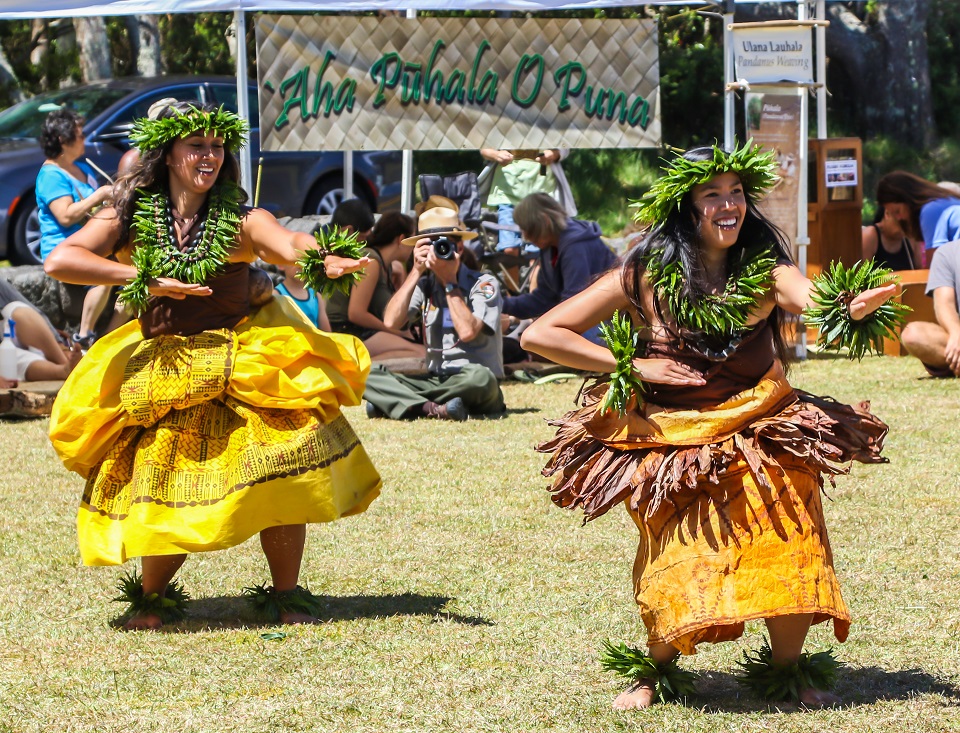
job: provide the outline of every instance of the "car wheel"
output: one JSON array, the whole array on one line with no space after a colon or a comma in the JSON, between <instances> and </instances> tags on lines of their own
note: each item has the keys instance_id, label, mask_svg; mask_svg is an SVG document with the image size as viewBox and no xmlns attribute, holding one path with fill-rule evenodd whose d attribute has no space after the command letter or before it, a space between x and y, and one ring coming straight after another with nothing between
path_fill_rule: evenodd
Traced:
<instances>
[{"instance_id":1,"label":"car wheel","mask_svg":"<svg viewBox=\"0 0 960 733\"><path fill-rule=\"evenodd\" d=\"M311 191L304 206L303 216L316 215L332 215L336 207L343 201L344 191L341 178L337 177L333 178L328 177L319 181ZM376 210L370 200L370 196L363 191L360 184L355 183L354 190L356 196L364 199L371 207L372 212Z\"/></svg>"},{"instance_id":2,"label":"car wheel","mask_svg":"<svg viewBox=\"0 0 960 733\"><path fill-rule=\"evenodd\" d=\"M33 194L24 195L22 203L19 209L13 230L13 247L9 255L14 264L25 265L32 265L41 264L40 245L40 227L37 206Z\"/></svg>"}]
</instances>

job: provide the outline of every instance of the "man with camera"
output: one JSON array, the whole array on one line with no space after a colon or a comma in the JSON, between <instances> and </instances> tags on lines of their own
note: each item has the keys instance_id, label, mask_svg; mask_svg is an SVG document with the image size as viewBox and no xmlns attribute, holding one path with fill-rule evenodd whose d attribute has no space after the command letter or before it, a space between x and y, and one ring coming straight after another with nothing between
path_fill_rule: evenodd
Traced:
<instances>
[{"instance_id":1,"label":"man with camera","mask_svg":"<svg viewBox=\"0 0 960 733\"><path fill-rule=\"evenodd\" d=\"M503 377L501 322L502 299L499 285L493 276L479 272L471 252L464 249L463 241L478 236L461 228L457 210L437 206L423 212L418 219L418 234L401 242L415 247L411 272L386 306L383 321L390 328L403 328L420 322L427 351L427 375L394 374L381 366L374 366L369 375L365 393L368 415L404 419L423 417L461 421L471 415L501 414L505 407L498 379Z\"/></svg>"}]
</instances>

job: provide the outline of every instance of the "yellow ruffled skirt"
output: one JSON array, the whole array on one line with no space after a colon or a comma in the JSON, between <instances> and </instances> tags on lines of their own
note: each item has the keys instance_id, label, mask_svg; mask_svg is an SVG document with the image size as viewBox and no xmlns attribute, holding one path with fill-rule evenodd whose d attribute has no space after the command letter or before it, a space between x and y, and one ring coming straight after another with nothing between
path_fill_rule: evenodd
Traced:
<instances>
[{"instance_id":1,"label":"yellow ruffled skirt","mask_svg":"<svg viewBox=\"0 0 960 733\"><path fill-rule=\"evenodd\" d=\"M275 526L331 521L364 511L379 494L381 479L339 407L359 404L370 365L369 353L355 337L316 331L287 298L275 298L233 330L206 331L190 337L162 336L145 341L135 321L98 340L70 376L52 407L50 439L66 467L87 479L78 515L79 546L86 565L115 565L131 557L210 551L235 546L264 529Z\"/></svg>"}]
</instances>

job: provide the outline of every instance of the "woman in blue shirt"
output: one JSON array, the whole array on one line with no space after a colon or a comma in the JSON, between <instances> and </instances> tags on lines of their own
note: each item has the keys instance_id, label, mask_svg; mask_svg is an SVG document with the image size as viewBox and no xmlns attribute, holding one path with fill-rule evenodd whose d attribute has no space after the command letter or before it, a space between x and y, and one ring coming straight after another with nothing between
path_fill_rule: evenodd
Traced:
<instances>
[{"instance_id":1,"label":"woman in blue shirt","mask_svg":"<svg viewBox=\"0 0 960 733\"><path fill-rule=\"evenodd\" d=\"M894 171L883 176L877 184L877 202L899 221L907 237L914 239L923 239L926 249L931 250L947 242L960 239L960 199L954 197L953 193L923 178L904 171Z\"/></svg>"},{"instance_id":2,"label":"woman in blue shirt","mask_svg":"<svg viewBox=\"0 0 960 733\"><path fill-rule=\"evenodd\" d=\"M79 160L84 154L85 148L82 117L66 107L50 112L41 128L40 143L46 159L37 175L35 191L41 235L40 248L43 261L60 242L80 229L92 211L111 198L112 186L98 186L94 173L88 164ZM82 345L89 346L93 339L93 326L109 300L110 289L104 286L89 288L84 300L79 331L76 340Z\"/></svg>"}]
</instances>

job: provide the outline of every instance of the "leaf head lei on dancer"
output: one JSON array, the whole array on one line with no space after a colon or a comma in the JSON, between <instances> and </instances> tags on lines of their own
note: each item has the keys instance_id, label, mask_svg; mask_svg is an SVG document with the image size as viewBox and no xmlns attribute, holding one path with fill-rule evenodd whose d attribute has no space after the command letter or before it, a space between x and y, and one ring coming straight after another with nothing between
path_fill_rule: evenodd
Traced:
<instances>
[{"instance_id":1,"label":"leaf head lei on dancer","mask_svg":"<svg viewBox=\"0 0 960 733\"><path fill-rule=\"evenodd\" d=\"M665 163L663 175L634 206L636 222L645 226L649 244L641 254L643 270L653 290L655 308L660 316L665 305L681 336L711 360L723 360L734 354L747 328L748 319L773 285L773 271L778 262L788 258L778 231L757 213L756 204L778 182L774 155L749 141L729 153L714 145L709 154L679 155ZM735 173L740 180L748 208L740 235L749 224L761 222L760 232L770 236L754 237L737 251L732 250L728 278L721 292L708 294L694 287L684 256L668 242L668 230L683 231L693 189L724 173ZM883 337L902 322L906 307L890 301L859 322L850 317L849 304L860 292L889 282L890 272L870 262L858 263L847 270L837 264L815 280L814 307L804 312L809 322L821 327L819 344L832 349L848 348L850 358L860 358L872 347L879 352ZM615 312L612 322L601 327L601 334L617 360L617 368L611 375L611 385L602 409L616 408L623 415L634 396L642 400L643 384L635 375L632 363L641 347L629 316ZM690 238L698 237L695 223L685 231Z\"/></svg>"},{"instance_id":2,"label":"leaf head lei on dancer","mask_svg":"<svg viewBox=\"0 0 960 733\"><path fill-rule=\"evenodd\" d=\"M199 225L196 233L182 252L177 243L169 194L165 187L160 190L138 189L133 217L134 247L131 259L138 273L119 293L118 298L141 313L148 308L150 282L161 277L172 278L186 283L202 285L222 270L237 239L241 220L240 205L246 196L235 182L218 180L209 193L206 217ZM248 130L248 124L236 114L222 108L204 110L192 105L179 108L172 104L156 118L148 117L135 120L130 138L142 155L171 145L178 140L198 134L212 134L223 138L224 148L233 154L244 146ZM305 284L327 295L335 288L347 290L362 274L353 272L338 279L327 278L323 264L324 257L331 254L356 259L362 257L362 246L357 239L334 227L329 231L316 234L318 248L305 253L299 262Z\"/></svg>"}]
</instances>

